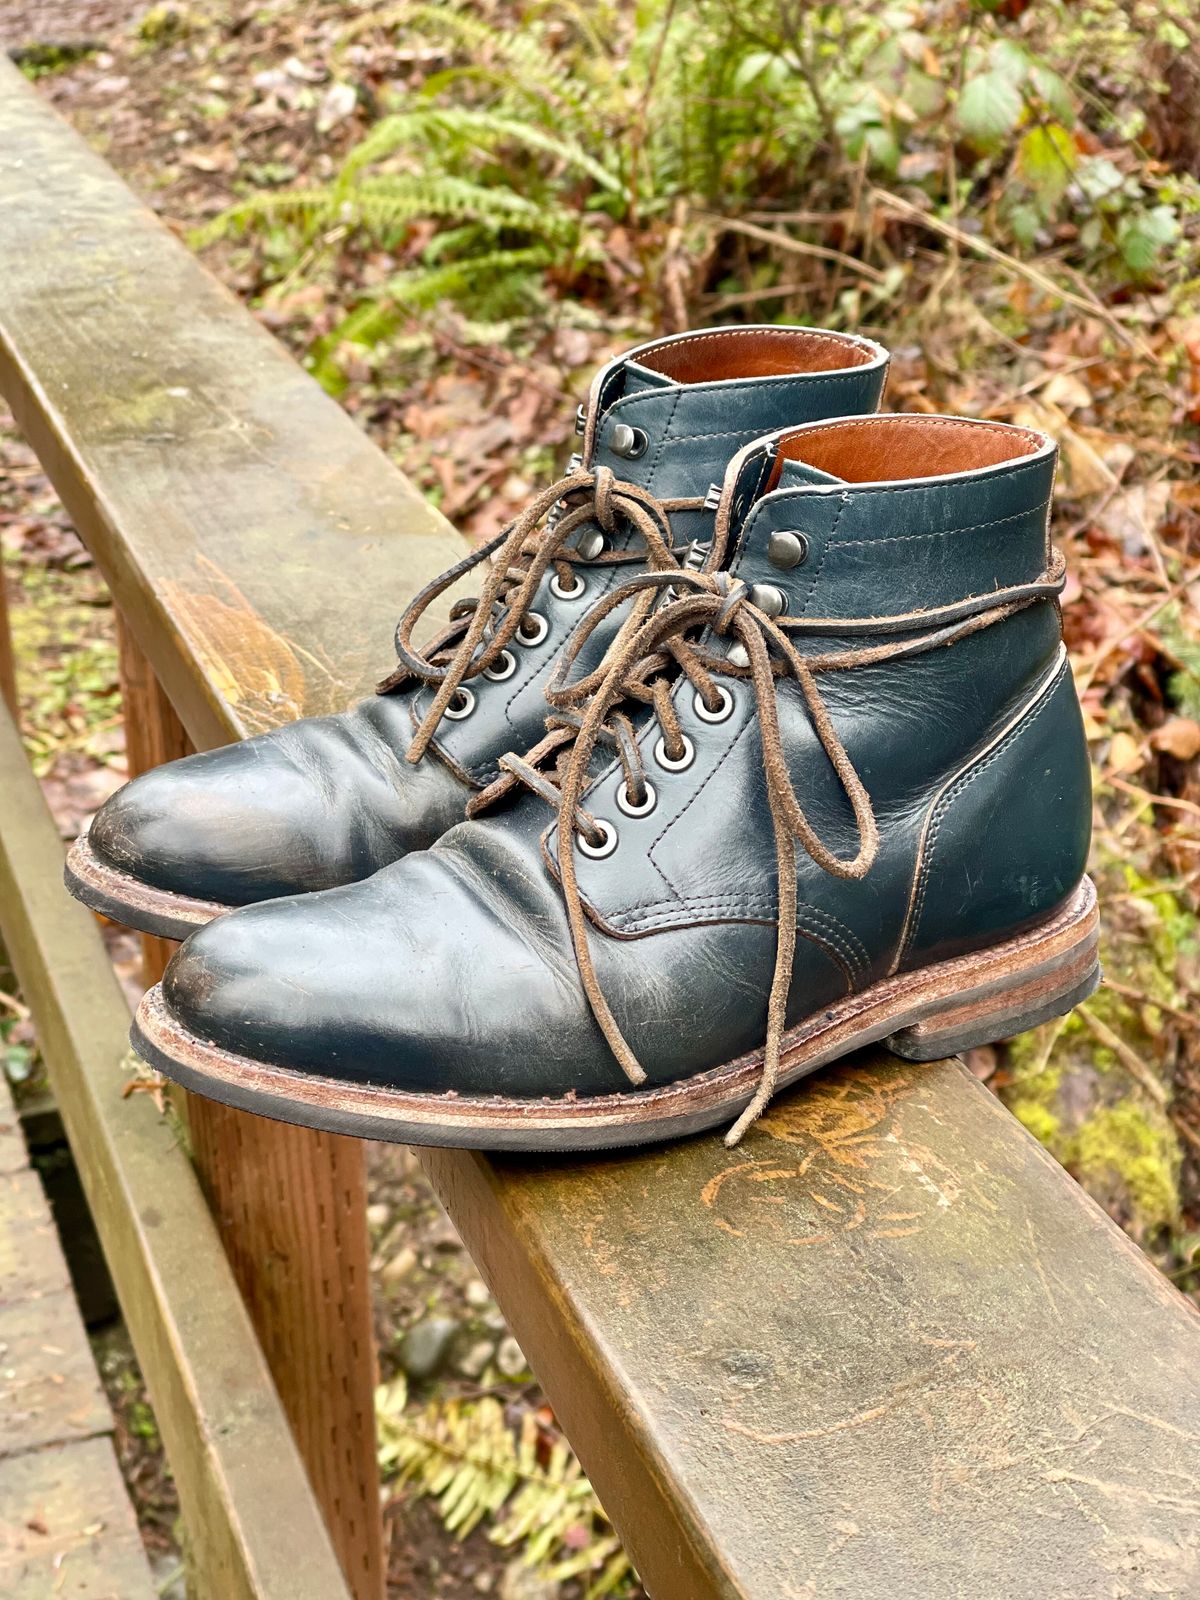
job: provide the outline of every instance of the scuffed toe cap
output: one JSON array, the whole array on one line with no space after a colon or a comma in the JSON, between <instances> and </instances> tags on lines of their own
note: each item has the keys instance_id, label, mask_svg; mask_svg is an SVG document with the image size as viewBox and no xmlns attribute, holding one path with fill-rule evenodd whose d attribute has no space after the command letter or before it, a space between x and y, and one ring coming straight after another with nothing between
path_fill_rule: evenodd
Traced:
<instances>
[{"instance_id":1,"label":"scuffed toe cap","mask_svg":"<svg viewBox=\"0 0 1200 1600\"><path fill-rule=\"evenodd\" d=\"M465 882L432 853L409 857L362 883L310 896L290 897L233 912L195 933L175 956L163 980L163 998L172 1018L192 1035L224 1052L320 1077L390 1086L402 1091L531 1096L616 1090L625 1082L590 1014L572 961L545 961L524 930L493 920L473 884Z\"/></svg>"},{"instance_id":2,"label":"scuffed toe cap","mask_svg":"<svg viewBox=\"0 0 1200 1600\"><path fill-rule=\"evenodd\" d=\"M267 810L256 792L238 779L238 753L246 747L235 746L183 759L141 775L116 792L98 811L87 834L90 849L102 862L159 890L229 905L241 905L273 894L286 893L290 887L286 862L279 861L279 807L287 799L274 784L271 809Z\"/></svg>"}]
</instances>

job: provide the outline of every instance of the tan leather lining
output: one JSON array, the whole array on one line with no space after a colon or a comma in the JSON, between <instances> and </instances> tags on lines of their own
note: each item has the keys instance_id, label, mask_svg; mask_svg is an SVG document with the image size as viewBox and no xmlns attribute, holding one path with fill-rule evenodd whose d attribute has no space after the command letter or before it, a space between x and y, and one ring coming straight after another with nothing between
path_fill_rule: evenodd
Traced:
<instances>
[{"instance_id":1,"label":"tan leather lining","mask_svg":"<svg viewBox=\"0 0 1200 1600\"><path fill-rule=\"evenodd\" d=\"M867 347L829 335L805 330L783 329L737 329L699 334L664 344L636 356L636 362L677 382L691 383L821 372L868 365L874 357Z\"/></svg>"},{"instance_id":2,"label":"tan leather lining","mask_svg":"<svg viewBox=\"0 0 1200 1600\"><path fill-rule=\"evenodd\" d=\"M1005 425L948 418L896 414L847 421L807 429L779 442L779 457L803 462L848 482L874 482L917 477L933 477L976 470L1039 452L1045 441L1033 432Z\"/></svg>"}]
</instances>

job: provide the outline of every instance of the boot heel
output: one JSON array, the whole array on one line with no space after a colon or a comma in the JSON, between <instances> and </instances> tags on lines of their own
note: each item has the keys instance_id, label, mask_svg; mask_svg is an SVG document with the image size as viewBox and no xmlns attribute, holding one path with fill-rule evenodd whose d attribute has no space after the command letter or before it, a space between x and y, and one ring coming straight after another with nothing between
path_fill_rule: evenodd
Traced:
<instances>
[{"instance_id":1,"label":"boot heel","mask_svg":"<svg viewBox=\"0 0 1200 1600\"><path fill-rule=\"evenodd\" d=\"M912 1061L931 1061L1005 1039L1070 1011L1094 992L1102 976L1097 952L1099 927L1094 888L1086 877L1068 906L1048 924L985 952L945 964L957 970L958 987L939 1001L931 1001L924 1015L885 1038L891 1052Z\"/></svg>"}]
</instances>

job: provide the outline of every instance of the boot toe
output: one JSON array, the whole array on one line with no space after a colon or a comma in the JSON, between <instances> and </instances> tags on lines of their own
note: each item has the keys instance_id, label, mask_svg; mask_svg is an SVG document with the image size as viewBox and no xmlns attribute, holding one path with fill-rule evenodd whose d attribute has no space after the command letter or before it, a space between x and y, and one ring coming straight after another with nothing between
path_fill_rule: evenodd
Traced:
<instances>
[{"instance_id":1,"label":"boot toe","mask_svg":"<svg viewBox=\"0 0 1200 1600\"><path fill-rule=\"evenodd\" d=\"M546 961L514 931L490 919L471 888L445 869L435 852L403 860L364 883L241 909L197 931L176 954L163 980L163 999L173 1019L198 1040L235 1056L328 1079L385 1085L402 1092L522 1096L615 1091L625 1082L587 1008L572 964Z\"/></svg>"}]
</instances>

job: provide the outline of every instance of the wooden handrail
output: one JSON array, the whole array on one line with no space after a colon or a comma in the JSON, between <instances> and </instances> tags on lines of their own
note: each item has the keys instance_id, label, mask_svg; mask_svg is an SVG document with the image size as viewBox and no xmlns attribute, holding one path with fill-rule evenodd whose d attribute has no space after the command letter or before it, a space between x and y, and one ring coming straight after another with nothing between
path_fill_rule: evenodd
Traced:
<instances>
[{"instance_id":1,"label":"wooden handrail","mask_svg":"<svg viewBox=\"0 0 1200 1600\"><path fill-rule=\"evenodd\" d=\"M349 1600L341 1575L263 1357L177 1129L161 1117L146 1094L128 1094L128 1010L94 919L62 892L62 845L9 715L0 707L0 932L37 1026L39 1042L180 1493L199 1594L221 1600L258 1600L282 1594L293 1600Z\"/></svg>"},{"instance_id":2,"label":"wooden handrail","mask_svg":"<svg viewBox=\"0 0 1200 1600\"><path fill-rule=\"evenodd\" d=\"M785 1096L735 1153L713 1138L608 1159L491 1161L463 1152L427 1152L422 1159L527 1353L655 1600L765 1600L845 1592L865 1600L1107 1595L1123 1583L1183 1594L1195 1583L1195 1486L1200 1475L1200 1318L961 1064L906 1065L872 1053ZM27 89L0 83L0 251L14 258L0 317L0 383L105 574L141 648L197 745L349 701L388 666L390 628L406 596L457 548L399 475ZM6 158L19 145L25 176Z\"/></svg>"}]
</instances>

